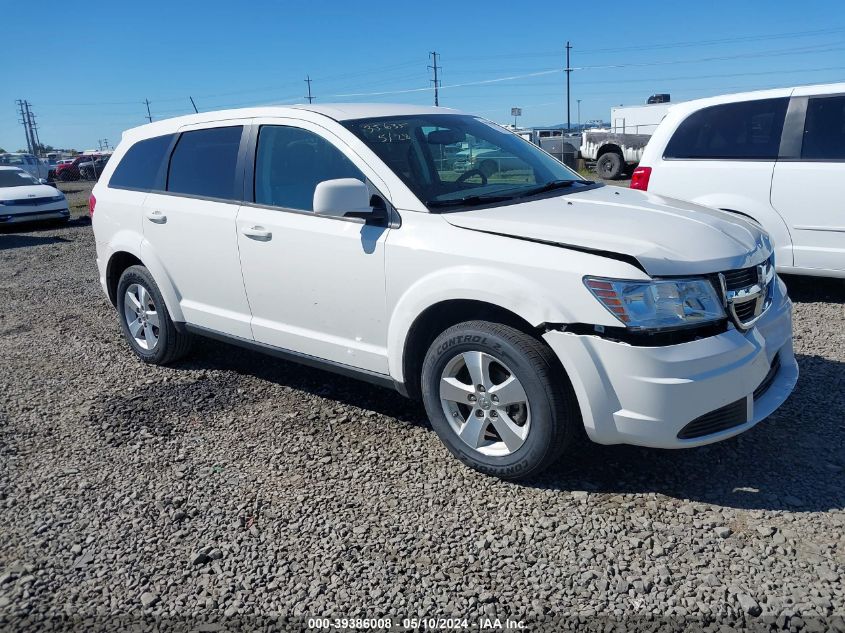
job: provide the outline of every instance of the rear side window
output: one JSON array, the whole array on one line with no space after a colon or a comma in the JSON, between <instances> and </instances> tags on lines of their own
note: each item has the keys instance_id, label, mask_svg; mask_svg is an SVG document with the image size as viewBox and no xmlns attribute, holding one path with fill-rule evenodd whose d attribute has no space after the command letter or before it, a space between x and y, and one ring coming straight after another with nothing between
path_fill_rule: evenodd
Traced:
<instances>
[{"instance_id":1,"label":"rear side window","mask_svg":"<svg viewBox=\"0 0 845 633\"><path fill-rule=\"evenodd\" d=\"M810 98L807 107L801 157L810 160L845 160L845 95L835 97L824 97Z\"/></svg>"},{"instance_id":2,"label":"rear side window","mask_svg":"<svg viewBox=\"0 0 845 633\"><path fill-rule=\"evenodd\" d=\"M788 98L778 98L732 103L708 107L693 113L682 122L670 140L664 153L664 158L713 159L777 159L785 115L788 104Z\"/></svg>"},{"instance_id":3,"label":"rear side window","mask_svg":"<svg viewBox=\"0 0 845 633\"><path fill-rule=\"evenodd\" d=\"M177 143L171 158L167 183L167 191L177 193L222 199L241 200L241 192L236 191L238 153L243 127L238 126L198 130L183 133Z\"/></svg>"},{"instance_id":4,"label":"rear side window","mask_svg":"<svg viewBox=\"0 0 845 633\"><path fill-rule=\"evenodd\" d=\"M353 178L366 182L365 177L339 149L318 135L303 129L279 126L262 126L259 133L255 171L255 203L300 210L313 211L313 197L317 184L323 181L342 178Z\"/></svg>"},{"instance_id":5,"label":"rear side window","mask_svg":"<svg viewBox=\"0 0 845 633\"><path fill-rule=\"evenodd\" d=\"M131 146L117 166L109 181L109 187L145 191L164 190L164 171L161 167L166 158L166 153L172 142L174 135L165 135L140 141Z\"/></svg>"}]
</instances>

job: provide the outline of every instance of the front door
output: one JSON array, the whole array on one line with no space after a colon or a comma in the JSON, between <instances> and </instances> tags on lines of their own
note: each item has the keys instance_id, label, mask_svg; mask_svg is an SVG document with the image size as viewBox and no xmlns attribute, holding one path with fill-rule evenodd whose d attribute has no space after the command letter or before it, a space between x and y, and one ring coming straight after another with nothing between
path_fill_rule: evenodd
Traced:
<instances>
[{"instance_id":1,"label":"front door","mask_svg":"<svg viewBox=\"0 0 845 633\"><path fill-rule=\"evenodd\" d=\"M359 219L314 215L312 201L317 183L338 178L356 178L368 183L374 193L373 178L377 178L343 142L318 126L293 120L289 125L259 125L254 172L254 202L245 204L238 213L237 232L243 277L252 313L252 329L255 341L333 362L387 374L384 246L388 226L370 226Z\"/></svg>"}]
</instances>

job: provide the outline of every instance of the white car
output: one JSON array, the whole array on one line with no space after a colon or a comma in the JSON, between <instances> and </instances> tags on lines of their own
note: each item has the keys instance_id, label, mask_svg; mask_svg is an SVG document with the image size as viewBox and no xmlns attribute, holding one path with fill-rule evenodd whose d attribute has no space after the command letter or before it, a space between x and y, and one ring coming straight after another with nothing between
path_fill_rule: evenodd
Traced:
<instances>
[{"instance_id":1,"label":"white car","mask_svg":"<svg viewBox=\"0 0 845 633\"><path fill-rule=\"evenodd\" d=\"M39 181L27 172L17 167L5 166L0 165L0 227L8 224L46 220L59 220L66 221L69 217L69 210L66 198L62 192L51 186Z\"/></svg>"},{"instance_id":2,"label":"white car","mask_svg":"<svg viewBox=\"0 0 845 633\"><path fill-rule=\"evenodd\" d=\"M791 303L773 268L769 237L755 223L704 207L585 180L529 142L488 121L439 107L352 104L262 108L206 113L157 122L125 132L90 199L101 285L117 311L127 344L144 363L170 363L187 352L192 334L210 337L374 382L423 400L433 428L455 456L483 472L509 478L529 476L549 465L584 431L593 441L675 448L703 445L741 433L770 415L791 394L798 372L792 349ZM523 181L494 180L478 169L456 174L434 164L442 146L457 147L471 139L488 143L530 165Z\"/></svg>"},{"instance_id":3,"label":"white car","mask_svg":"<svg viewBox=\"0 0 845 633\"><path fill-rule=\"evenodd\" d=\"M775 249L778 272L845 278L845 215L842 200L845 189L845 82L735 94L687 102L672 106L646 147L638 169L633 174L631 187L722 209L762 225L771 236Z\"/></svg>"},{"instance_id":4,"label":"white car","mask_svg":"<svg viewBox=\"0 0 845 633\"><path fill-rule=\"evenodd\" d=\"M16 167L25 171L37 179L45 179L49 178L50 166L34 155L23 153L5 153L0 155L0 167L5 166Z\"/></svg>"}]
</instances>

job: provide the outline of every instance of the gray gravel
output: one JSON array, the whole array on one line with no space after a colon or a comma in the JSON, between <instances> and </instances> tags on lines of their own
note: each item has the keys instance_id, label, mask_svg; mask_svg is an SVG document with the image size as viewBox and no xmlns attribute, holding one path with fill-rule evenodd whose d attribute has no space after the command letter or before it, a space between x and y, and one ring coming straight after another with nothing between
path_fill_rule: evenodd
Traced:
<instances>
[{"instance_id":1,"label":"gray gravel","mask_svg":"<svg viewBox=\"0 0 845 633\"><path fill-rule=\"evenodd\" d=\"M795 395L771 419L738 438L711 447L675 452L622 447L589 446L531 484L504 483L469 471L450 456L429 427L421 407L386 390L213 343L200 343L190 359L172 368L145 367L132 356L96 280L92 232L78 207L69 226L0 234L0 628L44 630L43 618L85 618L85 627L117 628L155 616L169 622L225 621L256 629L279 616L391 617L466 616L472 629L483 616L523 619L529 629L626 620L625 630L677 623L845 631L845 428L845 285L839 281L788 279L796 305L796 349L802 374ZM88 195L82 189L71 201L81 205Z\"/></svg>"}]
</instances>

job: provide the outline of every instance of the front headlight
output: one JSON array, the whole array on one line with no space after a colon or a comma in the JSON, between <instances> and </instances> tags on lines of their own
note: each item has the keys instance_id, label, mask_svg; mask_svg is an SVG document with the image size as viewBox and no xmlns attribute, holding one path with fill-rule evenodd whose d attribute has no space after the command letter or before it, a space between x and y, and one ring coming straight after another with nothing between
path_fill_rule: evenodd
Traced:
<instances>
[{"instance_id":1,"label":"front headlight","mask_svg":"<svg viewBox=\"0 0 845 633\"><path fill-rule=\"evenodd\" d=\"M721 320L726 316L722 303L712 283L707 278L694 278L641 281L585 277L584 282L593 295L616 317L628 328L634 330L661 330L683 328Z\"/></svg>"},{"instance_id":2,"label":"front headlight","mask_svg":"<svg viewBox=\"0 0 845 633\"><path fill-rule=\"evenodd\" d=\"M61 193L57 195L52 197L50 201L56 202L64 200L65 198L64 194Z\"/></svg>"}]
</instances>

